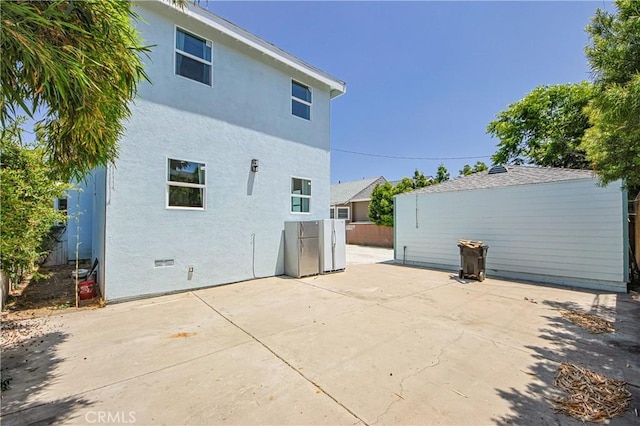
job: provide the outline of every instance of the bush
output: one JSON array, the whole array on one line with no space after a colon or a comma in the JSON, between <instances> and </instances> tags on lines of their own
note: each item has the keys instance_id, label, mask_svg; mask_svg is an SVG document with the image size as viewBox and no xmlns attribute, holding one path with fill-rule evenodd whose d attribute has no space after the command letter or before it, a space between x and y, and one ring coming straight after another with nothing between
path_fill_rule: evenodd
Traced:
<instances>
[{"instance_id":1,"label":"bush","mask_svg":"<svg viewBox=\"0 0 640 426\"><path fill-rule=\"evenodd\" d=\"M55 179L45 164L44 150L37 144L23 145L20 137L21 131L19 127L20 121L15 121L4 128L0 140L1 157L0 164L0 268L7 274L14 285L20 282L24 275L32 271L44 253L42 248L50 233L54 224L65 220L64 213L55 210L53 200L62 196L71 186Z\"/></svg>"}]
</instances>

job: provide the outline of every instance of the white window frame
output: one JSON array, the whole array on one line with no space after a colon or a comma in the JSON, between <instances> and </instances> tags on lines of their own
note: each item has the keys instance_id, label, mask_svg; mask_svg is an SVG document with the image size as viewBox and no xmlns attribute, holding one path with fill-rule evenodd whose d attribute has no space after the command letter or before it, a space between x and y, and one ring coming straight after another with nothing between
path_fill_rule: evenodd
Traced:
<instances>
[{"instance_id":1,"label":"white window frame","mask_svg":"<svg viewBox=\"0 0 640 426\"><path fill-rule=\"evenodd\" d=\"M290 88L291 91L294 83L306 87L310 91L311 97L311 102L304 100L295 96L291 93L291 102L295 101L305 105L309 106L309 119L293 114L293 106L291 106L291 115L297 118L310 122L312 114L312 104L314 96L312 87L297 80L291 79L291 83Z\"/></svg>"},{"instance_id":2,"label":"white window frame","mask_svg":"<svg viewBox=\"0 0 640 426\"><path fill-rule=\"evenodd\" d=\"M334 207L330 207L330 214L329 218L331 219L335 219L335 209Z\"/></svg>"},{"instance_id":3,"label":"white window frame","mask_svg":"<svg viewBox=\"0 0 640 426\"><path fill-rule=\"evenodd\" d=\"M346 206L344 207L336 207L336 211L334 215L334 218L337 219L342 219L351 221L350 220L350 207ZM345 218L341 218L339 214L340 210L345 210L346 208L347 213L347 217Z\"/></svg>"},{"instance_id":4,"label":"white window frame","mask_svg":"<svg viewBox=\"0 0 640 426\"><path fill-rule=\"evenodd\" d=\"M311 192L313 193L312 179L305 177L295 176L291 176L289 182L289 209L291 214L298 214L307 215L311 214L312 208L312 195L294 194L293 191L293 179L305 180L309 181L309 185L311 188ZM309 212L296 212L292 210L292 197L301 198L305 198L309 199Z\"/></svg>"},{"instance_id":5,"label":"white window frame","mask_svg":"<svg viewBox=\"0 0 640 426\"><path fill-rule=\"evenodd\" d=\"M173 157L165 157L165 208L172 210L193 210L202 211L206 210L207 200L207 178L208 174L207 167L205 162ZM169 160L182 161L201 164L205 167L205 175L204 184L195 184L183 182L169 181ZM169 206L169 190L170 186L197 188L203 189L202 207L174 206Z\"/></svg>"},{"instance_id":6,"label":"white window frame","mask_svg":"<svg viewBox=\"0 0 640 426\"><path fill-rule=\"evenodd\" d=\"M207 38L195 32L188 30L177 25L174 25L174 36L173 47L174 51L173 58L173 71L174 75L185 80L198 83L209 87L213 87L213 42ZM210 66L210 84L209 84L183 76L177 73L176 66L176 53ZM178 30L204 40L207 45L211 48L211 61L207 61L201 58L183 51L177 48L177 34Z\"/></svg>"}]
</instances>

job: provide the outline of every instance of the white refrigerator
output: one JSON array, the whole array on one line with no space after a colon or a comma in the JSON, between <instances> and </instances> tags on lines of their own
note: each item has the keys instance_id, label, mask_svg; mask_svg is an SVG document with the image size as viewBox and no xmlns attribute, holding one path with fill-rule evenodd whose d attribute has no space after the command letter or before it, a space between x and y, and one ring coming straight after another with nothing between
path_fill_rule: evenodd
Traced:
<instances>
[{"instance_id":1,"label":"white refrigerator","mask_svg":"<svg viewBox=\"0 0 640 426\"><path fill-rule=\"evenodd\" d=\"M320 249L320 273L326 273L345 270L346 264L346 224L344 219L325 219L320 221L320 231L319 235Z\"/></svg>"}]
</instances>

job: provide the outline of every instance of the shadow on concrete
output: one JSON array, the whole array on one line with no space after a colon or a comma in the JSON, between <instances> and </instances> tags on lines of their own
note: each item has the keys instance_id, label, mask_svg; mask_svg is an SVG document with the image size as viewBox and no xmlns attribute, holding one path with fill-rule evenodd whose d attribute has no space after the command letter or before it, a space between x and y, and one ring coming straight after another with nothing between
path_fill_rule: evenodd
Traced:
<instances>
[{"instance_id":1,"label":"shadow on concrete","mask_svg":"<svg viewBox=\"0 0 640 426\"><path fill-rule=\"evenodd\" d=\"M4 321L2 325L3 336L1 357L2 387L2 405L0 411L0 420L3 425L24 424L58 424L70 418L81 408L88 407L92 403L84 398L70 397L47 400L45 395L49 386L57 381L56 367L63 360L56 355L58 346L68 338L68 334L57 331L42 331L46 326L44 319L37 320Z\"/></svg>"},{"instance_id":2,"label":"shadow on concrete","mask_svg":"<svg viewBox=\"0 0 640 426\"><path fill-rule=\"evenodd\" d=\"M547 326L539 330L541 338L548 344L537 346L526 346L527 350L532 352L535 362L529 366L522 366L521 372L528 371L532 378L524 391L516 389L496 389L497 394L509 403L511 414L493 418L494 423L503 425L510 424L584 424L577 420L559 413L555 413L551 404L546 398L565 396L552 385L558 367L563 361L579 365L613 378L626 381L633 396L630 408L623 417L613 418L609 424L614 425L640 424L640 417L636 416L634 409L640 410L640 302L625 294L616 295L616 307L612 308L600 304L600 295L594 294L593 302L588 310L572 302L541 301L541 303L558 310L557 316L547 316ZM604 334L592 334L560 317L560 310L572 310L599 315L614 322L615 332Z\"/></svg>"},{"instance_id":3,"label":"shadow on concrete","mask_svg":"<svg viewBox=\"0 0 640 426\"><path fill-rule=\"evenodd\" d=\"M450 276L449 274L449 279L457 282L461 284L466 285L477 283L480 283L480 281L476 279L470 278L469 279L465 278L460 278L458 274L451 274Z\"/></svg>"}]
</instances>

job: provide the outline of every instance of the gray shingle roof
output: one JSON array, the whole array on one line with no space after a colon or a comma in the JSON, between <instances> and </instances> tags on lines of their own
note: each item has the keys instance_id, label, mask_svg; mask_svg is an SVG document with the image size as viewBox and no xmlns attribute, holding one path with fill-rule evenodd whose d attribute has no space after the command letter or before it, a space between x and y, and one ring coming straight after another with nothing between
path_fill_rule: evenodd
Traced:
<instances>
[{"instance_id":1,"label":"gray shingle roof","mask_svg":"<svg viewBox=\"0 0 640 426\"><path fill-rule=\"evenodd\" d=\"M419 189L411 193L434 193L460 191L503 187L510 186L546 183L570 180L589 179L593 179L595 176L591 170L584 170L544 167L524 166L507 166L507 172L503 173L490 174L486 171L472 174L467 176L461 177L438 184Z\"/></svg>"},{"instance_id":2,"label":"gray shingle roof","mask_svg":"<svg viewBox=\"0 0 640 426\"><path fill-rule=\"evenodd\" d=\"M371 193L377 184L387 182L383 176L379 177L339 183L331 185L330 190L330 201L331 205L348 203L351 200L361 200L370 199Z\"/></svg>"}]
</instances>

